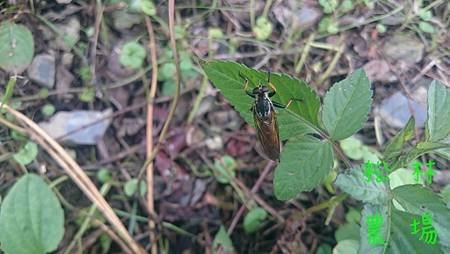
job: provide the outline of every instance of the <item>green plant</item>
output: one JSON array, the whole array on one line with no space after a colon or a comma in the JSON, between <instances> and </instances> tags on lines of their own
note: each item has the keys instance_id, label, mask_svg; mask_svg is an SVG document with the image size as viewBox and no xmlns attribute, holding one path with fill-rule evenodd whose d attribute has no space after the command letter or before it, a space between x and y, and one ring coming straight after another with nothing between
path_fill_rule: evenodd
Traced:
<instances>
[{"instance_id":1,"label":"green plant","mask_svg":"<svg viewBox=\"0 0 450 254\"><path fill-rule=\"evenodd\" d=\"M146 51L144 47L139 43L135 41L131 41L124 44L119 60L121 64L125 67L133 69L137 69L141 68L144 62L146 55Z\"/></svg>"},{"instance_id":2,"label":"green plant","mask_svg":"<svg viewBox=\"0 0 450 254\"><path fill-rule=\"evenodd\" d=\"M0 217L0 247L5 253L24 254L34 253L39 254L52 252L56 249L64 234L64 216L63 211L57 197L47 185L39 176L32 174L26 174L19 179L10 190L1 206Z\"/></svg>"},{"instance_id":3,"label":"green plant","mask_svg":"<svg viewBox=\"0 0 450 254\"><path fill-rule=\"evenodd\" d=\"M31 62L34 54L34 40L32 35L28 28L24 26L8 22L4 22L0 24L0 67L6 71L19 74L25 70Z\"/></svg>"},{"instance_id":4,"label":"green plant","mask_svg":"<svg viewBox=\"0 0 450 254\"><path fill-rule=\"evenodd\" d=\"M359 239L341 239L335 249L337 253L355 253L359 247L359 253L404 253L406 249L410 253L440 253L450 249L450 211L445 205L441 197L422 185L396 181L397 188L391 189L386 181L377 181L373 176L364 174L365 164L352 166L336 144L340 141L345 153L357 149L364 151L354 158L360 160L367 148L359 142L348 138L362 128L368 117L372 94L369 81L363 70L356 70L345 79L333 85L326 94L322 103L317 95L305 82L284 74L272 74L271 80L278 92L272 99L285 105L291 98L301 99L301 103L294 104L288 108L277 112L281 140L287 140L281 154L281 161L276 167L273 181L275 196L281 200L288 200L296 197L299 193L312 190L325 180L331 171L336 154L345 164L345 169L338 174L335 185L356 199L364 203L360 226L353 221L347 228L360 228ZM410 166L419 156L429 152L435 152L446 158L450 158L450 116L447 112L450 107L450 90L438 81L433 81L428 92L428 119L424 137L417 142L411 144L414 135L414 119L410 120L403 130L398 133L385 147L382 157L382 170L394 174L398 169ZM243 89L244 80L241 74L249 79L250 89L259 84L266 84L268 73L251 69L241 64L225 61L212 61L204 64L203 68L207 76L230 102L248 124L254 125L250 109L253 102ZM413 219L419 219L422 213L430 213L434 219L433 226L439 233L439 245L428 245L410 233L410 224ZM365 223L372 214L379 214L385 219L381 231L383 244L369 245L367 239L369 233Z\"/></svg>"}]
</instances>

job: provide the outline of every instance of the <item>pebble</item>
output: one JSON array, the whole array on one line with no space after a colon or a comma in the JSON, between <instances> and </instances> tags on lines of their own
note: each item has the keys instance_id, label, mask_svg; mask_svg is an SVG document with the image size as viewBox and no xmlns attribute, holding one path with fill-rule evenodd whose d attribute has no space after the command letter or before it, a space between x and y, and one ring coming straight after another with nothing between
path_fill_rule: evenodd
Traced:
<instances>
[{"instance_id":1,"label":"pebble","mask_svg":"<svg viewBox=\"0 0 450 254\"><path fill-rule=\"evenodd\" d=\"M49 88L53 88L55 83L55 60L54 56L47 54L40 54L36 55L31 64L28 68L28 75L29 79L44 87Z\"/></svg>"}]
</instances>

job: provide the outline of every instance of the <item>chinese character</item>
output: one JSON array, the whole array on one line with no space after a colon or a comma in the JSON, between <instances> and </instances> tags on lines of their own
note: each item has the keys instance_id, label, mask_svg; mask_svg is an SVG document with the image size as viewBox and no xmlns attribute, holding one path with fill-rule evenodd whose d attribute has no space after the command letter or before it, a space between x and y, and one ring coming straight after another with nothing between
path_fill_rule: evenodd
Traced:
<instances>
[{"instance_id":1,"label":"chinese character","mask_svg":"<svg viewBox=\"0 0 450 254\"><path fill-rule=\"evenodd\" d=\"M427 172L426 170L426 174L428 177L428 181L430 185L432 183L432 179L433 175L434 175L437 173L433 171L432 166L436 164L434 161L429 161L426 163L425 164L428 168Z\"/></svg>"},{"instance_id":2,"label":"chinese character","mask_svg":"<svg viewBox=\"0 0 450 254\"><path fill-rule=\"evenodd\" d=\"M433 175L437 174L434 172L432 166L436 164L434 161L428 161L428 162L424 164L428 167L428 169L425 173L427 177L428 181L429 184L433 183L432 182ZM413 174L415 177L415 181L418 182L419 182L419 176L421 172L420 166L421 166L420 162L416 161L411 165L416 169L414 169Z\"/></svg>"},{"instance_id":3,"label":"chinese character","mask_svg":"<svg viewBox=\"0 0 450 254\"><path fill-rule=\"evenodd\" d=\"M421 221L423 225L423 227L421 227L421 235L419 239L420 240L424 240L427 244L431 244L433 245L437 243L437 239L438 235L436 230L433 228L432 223L432 215L427 213L423 213L421 217ZM419 231L419 227L418 227L420 223L415 219L414 218L413 223L410 224L412 228L412 230L411 234L417 234Z\"/></svg>"},{"instance_id":4,"label":"chinese character","mask_svg":"<svg viewBox=\"0 0 450 254\"><path fill-rule=\"evenodd\" d=\"M420 162L416 161L411 165L415 167L414 171L413 173L415 177L415 180L418 184L419 180L419 176L421 171L420 168L421 165Z\"/></svg>"},{"instance_id":5,"label":"chinese character","mask_svg":"<svg viewBox=\"0 0 450 254\"><path fill-rule=\"evenodd\" d=\"M367 178L367 182L370 182L371 178L372 175L376 174L376 182L380 182L385 181L390 179L387 176L383 175L383 172L381 168L380 170L380 163L379 161L375 163L377 164L372 163L369 159L364 165L365 165L365 171L364 173ZM384 168L389 170L390 173L390 171L386 164L386 163L383 162L383 166Z\"/></svg>"},{"instance_id":6,"label":"chinese character","mask_svg":"<svg viewBox=\"0 0 450 254\"><path fill-rule=\"evenodd\" d=\"M372 245L380 244L384 244L384 242L380 233L381 227L382 227L383 219L381 215L379 214L374 214L376 215L371 215L367 217L366 221L368 232L368 243Z\"/></svg>"},{"instance_id":7,"label":"chinese character","mask_svg":"<svg viewBox=\"0 0 450 254\"><path fill-rule=\"evenodd\" d=\"M371 182L370 181L372 174L374 174L374 170L372 168L373 164L369 159L366 164L365 162L365 176L367 176L367 182Z\"/></svg>"}]
</instances>

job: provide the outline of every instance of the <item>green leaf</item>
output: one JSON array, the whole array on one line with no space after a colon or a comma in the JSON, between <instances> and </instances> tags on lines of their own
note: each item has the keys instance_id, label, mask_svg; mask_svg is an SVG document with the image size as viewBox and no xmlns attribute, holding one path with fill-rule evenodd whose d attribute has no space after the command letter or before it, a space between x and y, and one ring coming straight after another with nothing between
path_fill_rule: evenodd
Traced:
<instances>
[{"instance_id":1,"label":"green leaf","mask_svg":"<svg viewBox=\"0 0 450 254\"><path fill-rule=\"evenodd\" d=\"M125 184L123 188L125 194L130 197L134 195L138 189L138 182L139 183L138 179L134 178L129 180L125 183ZM145 182L141 182L139 185L140 185L140 195L143 196L144 196L147 190L147 188Z\"/></svg>"},{"instance_id":2,"label":"green leaf","mask_svg":"<svg viewBox=\"0 0 450 254\"><path fill-rule=\"evenodd\" d=\"M436 150L435 152L442 157L448 159L446 160L450 160L450 139L450 135L444 139L439 142L443 144L444 144L449 146L449 147L441 149Z\"/></svg>"},{"instance_id":3,"label":"green leaf","mask_svg":"<svg viewBox=\"0 0 450 254\"><path fill-rule=\"evenodd\" d=\"M52 116L55 112L56 110L53 104L48 103L46 104L41 108L41 112L44 116L48 117Z\"/></svg>"},{"instance_id":4,"label":"green leaf","mask_svg":"<svg viewBox=\"0 0 450 254\"><path fill-rule=\"evenodd\" d=\"M440 197L429 189L421 186L422 185L405 185L395 188L393 191L394 198L399 202L406 211L417 215L421 215L424 213L430 213L433 217L433 225L438 232L440 243L450 248L450 209L446 207L446 205Z\"/></svg>"},{"instance_id":5,"label":"green leaf","mask_svg":"<svg viewBox=\"0 0 450 254\"><path fill-rule=\"evenodd\" d=\"M208 28L208 37L214 39L220 39L224 37L224 35L220 27L212 27Z\"/></svg>"},{"instance_id":6,"label":"green leaf","mask_svg":"<svg viewBox=\"0 0 450 254\"><path fill-rule=\"evenodd\" d=\"M435 33L435 28L429 23L424 21L420 21L422 22L419 22L419 27L423 32L431 34Z\"/></svg>"},{"instance_id":7,"label":"green leaf","mask_svg":"<svg viewBox=\"0 0 450 254\"><path fill-rule=\"evenodd\" d=\"M354 137L350 137L340 141L340 145L344 153L349 157L354 160L361 160L363 157L363 145L362 141Z\"/></svg>"},{"instance_id":8,"label":"green leaf","mask_svg":"<svg viewBox=\"0 0 450 254\"><path fill-rule=\"evenodd\" d=\"M158 79L163 80L173 80L173 78L176 72L176 66L174 63L170 62L169 63L165 63L159 70L159 72Z\"/></svg>"},{"instance_id":9,"label":"green leaf","mask_svg":"<svg viewBox=\"0 0 450 254\"><path fill-rule=\"evenodd\" d=\"M439 249L438 245L431 245L419 240L420 235L414 235L410 233L412 229L410 225L414 219L420 221L420 216L404 212L402 212L392 208L391 204L377 205L365 204L362 214L360 236L361 234L359 254L364 254L368 253L373 254L383 253L394 254L413 253L411 254L432 253L442 253ZM379 244L375 245L369 244L368 240L367 219L369 215L381 214L382 220L382 225L379 231L380 234L385 243L384 245Z\"/></svg>"},{"instance_id":10,"label":"green leaf","mask_svg":"<svg viewBox=\"0 0 450 254\"><path fill-rule=\"evenodd\" d=\"M319 4L322 6L324 13L330 14L330 13L334 12L336 8L338 5L338 1L336 0L319 0Z\"/></svg>"},{"instance_id":11,"label":"green leaf","mask_svg":"<svg viewBox=\"0 0 450 254\"><path fill-rule=\"evenodd\" d=\"M272 32L273 28L273 26L269 19L263 16L260 16L256 21L256 25L254 26L253 31L256 37L256 39L263 41L269 38Z\"/></svg>"},{"instance_id":12,"label":"green leaf","mask_svg":"<svg viewBox=\"0 0 450 254\"><path fill-rule=\"evenodd\" d=\"M109 253L110 247L111 247L112 239L105 233L103 233L100 237L100 244L102 251L102 253Z\"/></svg>"},{"instance_id":13,"label":"green leaf","mask_svg":"<svg viewBox=\"0 0 450 254\"><path fill-rule=\"evenodd\" d=\"M354 167L344 173L339 174L335 182L335 184L345 192L349 194L354 198L366 202L364 203L379 204L385 204L389 198L389 191L387 186L385 182L376 182L374 175L368 183L367 178L364 174L364 170L360 167Z\"/></svg>"},{"instance_id":14,"label":"green leaf","mask_svg":"<svg viewBox=\"0 0 450 254\"><path fill-rule=\"evenodd\" d=\"M378 231L384 241L388 241L388 230L391 225L391 219L388 214L389 204L387 202L383 204L377 205L366 203L362 211L362 215L360 223L361 224L360 231L360 244L359 248L358 253L363 254L367 253L374 254L383 252L384 245L378 244L374 245L369 243L368 234L368 226L367 221L369 216L377 215L377 214L381 215L382 220L382 224L379 231Z\"/></svg>"},{"instance_id":15,"label":"green leaf","mask_svg":"<svg viewBox=\"0 0 450 254\"><path fill-rule=\"evenodd\" d=\"M111 180L112 179L112 175L109 169L105 168L100 168L100 169L97 173L97 178L101 183L105 183Z\"/></svg>"},{"instance_id":16,"label":"green leaf","mask_svg":"<svg viewBox=\"0 0 450 254\"><path fill-rule=\"evenodd\" d=\"M419 15L421 19L425 21L429 21L432 17L432 13L431 10L421 9L419 11Z\"/></svg>"},{"instance_id":17,"label":"green leaf","mask_svg":"<svg viewBox=\"0 0 450 254\"><path fill-rule=\"evenodd\" d=\"M444 139L449 136L450 130L450 115L448 112L450 108L450 89L445 87L441 82L437 81L433 81L428 91L428 113L427 126L428 136L430 141L438 141Z\"/></svg>"},{"instance_id":18,"label":"green leaf","mask_svg":"<svg viewBox=\"0 0 450 254\"><path fill-rule=\"evenodd\" d=\"M370 108L372 92L370 88L370 83L365 73L362 69L358 69L345 79L335 84L325 95L322 116L322 120L326 129L333 139L340 140L347 138L362 128L368 117L368 113Z\"/></svg>"},{"instance_id":19,"label":"green leaf","mask_svg":"<svg viewBox=\"0 0 450 254\"><path fill-rule=\"evenodd\" d=\"M85 102L93 102L95 98L95 88L91 86L87 86L83 88L82 91L78 96L80 101Z\"/></svg>"},{"instance_id":20,"label":"green leaf","mask_svg":"<svg viewBox=\"0 0 450 254\"><path fill-rule=\"evenodd\" d=\"M419 239L420 235L411 234L412 227L410 225L414 219L418 221L422 220L419 216L409 213L404 212L393 209L392 216L392 220L390 236L389 243L386 250L386 254L401 254L405 253L412 254L417 254L430 253L437 254L442 253L438 245L430 245Z\"/></svg>"},{"instance_id":21,"label":"green leaf","mask_svg":"<svg viewBox=\"0 0 450 254\"><path fill-rule=\"evenodd\" d=\"M237 166L235 159L227 155L226 155L219 159L218 159L214 162L213 173L216 178L217 181L224 184L228 184L235 176L235 170Z\"/></svg>"},{"instance_id":22,"label":"green leaf","mask_svg":"<svg viewBox=\"0 0 450 254\"><path fill-rule=\"evenodd\" d=\"M284 74L271 74L271 83L277 88L277 94L272 97L273 101L286 105L290 99L294 98L303 100L300 102L293 102L288 109L282 109L278 111L277 117L281 139L285 140L291 137L303 134L316 132L311 128L311 124L318 125L318 114L320 106L320 100L313 90L302 81ZM235 108L248 124L254 125L252 112L250 110L255 101L245 93L244 88L245 80L238 74L240 73L249 79L249 90L260 84L267 84L267 80L268 76L267 72L257 71L238 63L226 61L212 61L202 65L207 76Z\"/></svg>"},{"instance_id":23,"label":"green leaf","mask_svg":"<svg viewBox=\"0 0 450 254\"><path fill-rule=\"evenodd\" d=\"M5 22L0 25L0 68L4 69L5 71L19 74L23 72L28 66L31 62L34 54L34 42L33 37L31 33L27 27L8 22Z\"/></svg>"},{"instance_id":24,"label":"green leaf","mask_svg":"<svg viewBox=\"0 0 450 254\"><path fill-rule=\"evenodd\" d=\"M404 128L393 138L386 144L386 147L383 154L385 162L388 164L391 164L392 160L399 156L401 153L404 147L406 142L412 139L414 136L415 121L413 117L411 117L408 121Z\"/></svg>"},{"instance_id":25,"label":"green leaf","mask_svg":"<svg viewBox=\"0 0 450 254\"><path fill-rule=\"evenodd\" d=\"M333 250L333 254L356 254L359 246L359 244L357 240L346 239L348 240L339 241Z\"/></svg>"},{"instance_id":26,"label":"green leaf","mask_svg":"<svg viewBox=\"0 0 450 254\"><path fill-rule=\"evenodd\" d=\"M141 68L145 59L146 55L146 51L144 47L142 45L135 41L131 41L124 44L119 60L121 64L125 67L133 69L137 69Z\"/></svg>"},{"instance_id":27,"label":"green leaf","mask_svg":"<svg viewBox=\"0 0 450 254\"><path fill-rule=\"evenodd\" d=\"M260 230L263 225L264 220L266 219L268 215L266 211L262 208L258 207L254 207L256 208L251 209L244 219L244 229L247 234L251 234Z\"/></svg>"},{"instance_id":28,"label":"green leaf","mask_svg":"<svg viewBox=\"0 0 450 254\"><path fill-rule=\"evenodd\" d=\"M19 163L22 165L27 165L33 161L36 157L38 153L38 148L37 144L31 141L28 141L24 146L24 147L14 154L13 158Z\"/></svg>"},{"instance_id":29,"label":"green leaf","mask_svg":"<svg viewBox=\"0 0 450 254\"><path fill-rule=\"evenodd\" d=\"M213 248L212 253L215 254L220 254L224 253L231 254L236 253L234 249L233 244L224 227L222 225L215 236L215 237L213 241Z\"/></svg>"},{"instance_id":30,"label":"green leaf","mask_svg":"<svg viewBox=\"0 0 450 254\"><path fill-rule=\"evenodd\" d=\"M274 183L274 188L275 196L280 200L287 200L296 197L301 191L309 191L316 187L322 181L326 178L333 166L333 151L330 143L315 138L310 136L303 136L289 140L283 150L281 157L281 162L275 170Z\"/></svg>"},{"instance_id":31,"label":"green leaf","mask_svg":"<svg viewBox=\"0 0 450 254\"><path fill-rule=\"evenodd\" d=\"M424 179L421 174L420 176L419 174L419 182L416 181L412 169L407 169L401 168L396 170L389 175L390 184L390 188L393 189L397 187L405 185L418 184L424 184Z\"/></svg>"},{"instance_id":32,"label":"green leaf","mask_svg":"<svg viewBox=\"0 0 450 254\"><path fill-rule=\"evenodd\" d=\"M338 242L348 239L358 240L359 242L360 237L359 233L360 227L358 224L354 223L346 223L339 226L335 233L335 237Z\"/></svg>"},{"instance_id":33,"label":"green leaf","mask_svg":"<svg viewBox=\"0 0 450 254\"><path fill-rule=\"evenodd\" d=\"M146 1L142 3L141 8L142 12L148 15L149 16L155 16L156 14L156 7L153 1Z\"/></svg>"},{"instance_id":34,"label":"green leaf","mask_svg":"<svg viewBox=\"0 0 450 254\"><path fill-rule=\"evenodd\" d=\"M42 254L55 251L64 234L64 217L63 210L56 196L46 184L39 176L32 174L26 174L18 180L10 190L1 206L0 217L0 238L1 248L4 252L14 254Z\"/></svg>"},{"instance_id":35,"label":"green leaf","mask_svg":"<svg viewBox=\"0 0 450 254\"><path fill-rule=\"evenodd\" d=\"M450 203L450 184L447 184L441 191L441 195L443 200L448 203L449 201ZM446 206L450 208L448 205Z\"/></svg>"},{"instance_id":36,"label":"green leaf","mask_svg":"<svg viewBox=\"0 0 450 254\"><path fill-rule=\"evenodd\" d=\"M322 243L317 249L316 254L332 254L332 250L330 245L325 243Z\"/></svg>"}]
</instances>

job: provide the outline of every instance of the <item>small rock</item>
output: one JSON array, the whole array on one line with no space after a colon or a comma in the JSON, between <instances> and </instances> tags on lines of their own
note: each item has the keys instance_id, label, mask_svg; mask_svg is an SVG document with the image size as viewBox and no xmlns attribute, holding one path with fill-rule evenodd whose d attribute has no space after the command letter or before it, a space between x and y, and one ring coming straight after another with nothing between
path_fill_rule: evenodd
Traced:
<instances>
[{"instance_id":1,"label":"small rock","mask_svg":"<svg viewBox=\"0 0 450 254\"><path fill-rule=\"evenodd\" d=\"M63 65L58 65L56 73L56 90L61 93L61 97L71 98L70 97L72 96L70 94L66 93L70 88L75 78L70 71L68 71L66 67Z\"/></svg>"},{"instance_id":2,"label":"small rock","mask_svg":"<svg viewBox=\"0 0 450 254\"><path fill-rule=\"evenodd\" d=\"M393 61L400 61L409 66L422 60L423 56L424 45L422 43L417 37L409 35L395 35L388 39L383 45L382 49L386 57Z\"/></svg>"},{"instance_id":3,"label":"small rock","mask_svg":"<svg viewBox=\"0 0 450 254\"><path fill-rule=\"evenodd\" d=\"M223 148L223 141L221 137L219 136L215 136L210 138L209 138L205 140L205 143L207 147L211 150L219 150Z\"/></svg>"},{"instance_id":4,"label":"small rock","mask_svg":"<svg viewBox=\"0 0 450 254\"><path fill-rule=\"evenodd\" d=\"M58 48L68 52L71 51L72 47L79 41L80 37L80 30L81 28L79 20L75 17L71 17L65 24L58 25L57 28L60 33L61 33L62 37L58 36L56 40L56 45Z\"/></svg>"},{"instance_id":5,"label":"small rock","mask_svg":"<svg viewBox=\"0 0 450 254\"><path fill-rule=\"evenodd\" d=\"M397 80L396 76L391 72L389 66L387 62L383 60L372 60L363 66L364 69L369 78L372 82L376 81L387 82L385 83L393 82Z\"/></svg>"},{"instance_id":6,"label":"small rock","mask_svg":"<svg viewBox=\"0 0 450 254\"><path fill-rule=\"evenodd\" d=\"M137 24L141 24L142 22L143 16L138 14L128 12L127 10L117 10L112 13L113 21L113 26L118 30L124 30L129 29L133 26Z\"/></svg>"},{"instance_id":7,"label":"small rock","mask_svg":"<svg viewBox=\"0 0 450 254\"><path fill-rule=\"evenodd\" d=\"M38 125L45 130L51 137L57 139L64 136L60 141L85 145L94 145L101 139L111 122L111 118L104 119L112 114L111 108L104 111L87 111L79 110L67 112L60 111L56 114L47 122L42 122ZM89 125L89 124L94 123L96 124Z\"/></svg>"},{"instance_id":8,"label":"small rock","mask_svg":"<svg viewBox=\"0 0 450 254\"><path fill-rule=\"evenodd\" d=\"M54 56L47 54L39 54L41 55L36 55L31 64L28 68L28 75L31 80L42 86L49 88L53 88L55 81L55 60Z\"/></svg>"},{"instance_id":9,"label":"small rock","mask_svg":"<svg viewBox=\"0 0 450 254\"><path fill-rule=\"evenodd\" d=\"M275 17L285 28L296 29L306 29L312 27L320 18L323 14L319 10L313 7L307 6L303 6L299 9L295 7L296 3L284 2L275 6L272 11Z\"/></svg>"},{"instance_id":10,"label":"small rock","mask_svg":"<svg viewBox=\"0 0 450 254\"><path fill-rule=\"evenodd\" d=\"M313 26L319 19L322 15L322 14L318 9L311 7L309 7L305 6L298 11L296 20L295 18L293 22L297 22L295 27L297 27L305 29Z\"/></svg>"},{"instance_id":11,"label":"small rock","mask_svg":"<svg viewBox=\"0 0 450 254\"><path fill-rule=\"evenodd\" d=\"M145 123L144 119L140 118L124 118L120 127L119 128L118 132L118 136L123 137L127 135L131 136L136 134L145 127Z\"/></svg>"},{"instance_id":12,"label":"small rock","mask_svg":"<svg viewBox=\"0 0 450 254\"><path fill-rule=\"evenodd\" d=\"M414 100L410 100L411 110L410 110L408 103L408 98L401 92L396 92L396 93L387 98L382 101L380 106L376 109L376 113L378 113L383 120L389 125L396 128L403 128L411 116L411 111L413 112L415 120L415 124L416 128L423 127L427 116L427 110L425 105Z\"/></svg>"},{"instance_id":13,"label":"small rock","mask_svg":"<svg viewBox=\"0 0 450 254\"><path fill-rule=\"evenodd\" d=\"M64 66L69 67L72 65L74 55L72 53L66 52L62 54L61 61Z\"/></svg>"}]
</instances>

